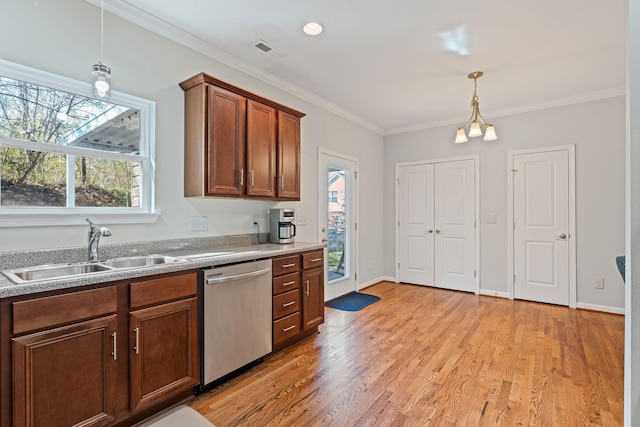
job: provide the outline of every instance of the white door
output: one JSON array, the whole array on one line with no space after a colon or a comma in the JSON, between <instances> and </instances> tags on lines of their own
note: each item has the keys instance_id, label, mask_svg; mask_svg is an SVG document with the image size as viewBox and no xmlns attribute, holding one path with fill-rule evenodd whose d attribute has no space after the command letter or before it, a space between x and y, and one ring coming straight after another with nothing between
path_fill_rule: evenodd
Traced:
<instances>
[{"instance_id":1,"label":"white door","mask_svg":"<svg viewBox=\"0 0 640 427\"><path fill-rule=\"evenodd\" d=\"M357 247L356 243L357 221L357 160L340 154L319 149L319 173L318 177L319 189L319 222L318 239L328 244L325 253L326 265L325 276L325 300L330 300L350 292L357 290L357 272L356 263Z\"/></svg>"},{"instance_id":2,"label":"white door","mask_svg":"<svg viewBox=\"0 0 640 427\"><path fill-rule=\"evenodd\" d=\"M434 164L421 164L421 165L403 166L399 167L398 175L399 183L399 243L399 256L398 281L407 283L434 286Z\"/></svg>"},{"instance_id":3,"label":"white door","mask_svg":"<svg viewBox=\"0 0 640 427\"><path fill-rule=\"evenodd\" d=\"M398 225L397 252L398 256L397 275L398 281L408 283L433 286L455 290L477 292L476 269L476 202L475 159L404 165L399 165L397 169L398 205L397 209Z\"/></svg>"},{"instance_id":4,"label":"white door","mask_svg":"<svg viewBox=\"0 0 640 427\"><path fill-rule=\"evenodd\" d=\"M473 159L463 161L436 163L435 169L435 283L438 287L463 291L475 292L475 217L475 164Z\"/></svg>"},{"instance_id":5,"label":"white door","mask_svg":"<svg viewBox=\"0 0 640 427\"><path fill-rule=\"evenodd\" d=\"M569 186L569 150L559 150L533 153L517 154L513 156L513 207L514 229L513 239L514 279L514 298L563 305L569 305L570 297L570 261Z\"/></svg>"}]
</instances>

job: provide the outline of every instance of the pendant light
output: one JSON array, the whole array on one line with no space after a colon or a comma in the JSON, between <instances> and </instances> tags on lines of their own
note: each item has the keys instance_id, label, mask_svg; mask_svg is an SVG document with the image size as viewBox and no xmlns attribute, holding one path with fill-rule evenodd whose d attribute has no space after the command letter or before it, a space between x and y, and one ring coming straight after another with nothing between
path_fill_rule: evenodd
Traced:
<instances>
[{"instance_id":1,"label":"pendant light","mask_svg":"<svg viewBox=\"0 0 640 427\"><path fill-rule=\"evenodd\" d=\"M93 96L98 98L107 99L111 96L111 68L102 64L104 37L104 0L101 0L101 32L100 55L99 63L92 65L92 88Z\"/></svg>"},{"instance_id":2,"label":"pendant light","mask_svg":"<svg viewBox=\"0 0 640 427\"><path fill-rule=\"evenodd\" d=\"M469 119L466 124L459 128L458 129L456 134L455 143L463 143L468 141L465 132L465 128L469 127L468 136L473 137L481 136L484 128L485 132L483 140L488 141L496 140L497 136L493 125L485 122L479 111L479 103L477 95L477 79L483 75L483 71L477 71L468 74L468 78L474 80L474 91L471 103L472 109L471 117Z\"/></svg>"}]
</instances>

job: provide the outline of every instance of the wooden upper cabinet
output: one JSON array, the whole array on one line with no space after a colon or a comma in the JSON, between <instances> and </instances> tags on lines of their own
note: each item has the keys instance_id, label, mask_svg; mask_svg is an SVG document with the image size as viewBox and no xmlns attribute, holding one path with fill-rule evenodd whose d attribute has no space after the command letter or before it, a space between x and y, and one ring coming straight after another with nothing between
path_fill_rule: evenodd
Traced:
<instances>
[{"instance_id":1,"label":"wooden upper cabinet","mask_svg":"<svg viewBox=\"0 0 640 427\"><path fill-rule=\"evenodd\" d=\"M277 197L298 200L300 199L300 118L291 114L282 111L278 111L278 174Z\"/></svg>"},{"instance_id":2,"label":"wooden upper cabinet","mask_svg":"<svg viewBox=\"0 0 640 427\"><path fill-rule=\"evenodd\" d=\"M245 166L246 98L218 87L208 85L208 114L206 158L207 182L207 195L232 195L241 196L244 192Z\"/></svg>"},{"instance_id":3,"label":"wooden upper cabinet","mask_svg":"<svg viewBox=\"0 0 640 427\"><path fill-rule=\"evenodd\" d=\"M275 193L276 151L276 125L277 121L276 112L274 108L252 100L247 100L247 179L246 194L251 196L274 197Z\"/></svg>"},{"instance_id":4,"label":"wooden upper cabinet","mask_svg":"<svg viewBox=\"0 0 640 427\"><path fill-rule=\"evenodd\" d=\"M185 197L198 196L220 196L293 200L300 200L300 120L305 114L217 79L202 72L179 84L185 92L185 120L184 193Z\"/></svg>"}]
</instances>

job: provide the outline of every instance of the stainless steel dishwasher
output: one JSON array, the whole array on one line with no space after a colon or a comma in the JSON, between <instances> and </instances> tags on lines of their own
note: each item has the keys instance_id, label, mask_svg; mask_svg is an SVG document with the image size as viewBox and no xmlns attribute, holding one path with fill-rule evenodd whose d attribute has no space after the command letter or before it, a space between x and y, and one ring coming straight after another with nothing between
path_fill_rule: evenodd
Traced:
<instances>
[{"instance_id":1,"label":"stainless steel dishwasher","mask_svg":"<svg viewBox=\"0 0 640 427\"><path fill-rule=\"evenodd\" d=\"M203 387L234 371L260 359L272 351L272 260L260 260L219 267L203 269L203 309L202 346L203 356L202 383Z\"/></svg>"}]
</instances>

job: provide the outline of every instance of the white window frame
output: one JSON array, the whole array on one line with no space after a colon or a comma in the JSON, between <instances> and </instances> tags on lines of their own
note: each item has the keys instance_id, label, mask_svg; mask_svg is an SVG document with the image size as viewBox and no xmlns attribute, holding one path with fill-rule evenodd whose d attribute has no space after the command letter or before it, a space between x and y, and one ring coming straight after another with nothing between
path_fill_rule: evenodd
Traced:
<instances>
[{"instance_id":1,"label":"white window frame","mask_svg":"<svg viewBox=\"0 0 640 427\"><path fill-rule=\"evenodd\" d=\"M58 145L0 137L0 146L59 153L69 156L79 155L107 160L115 160L140 163L143 175L141 207L26 207L0 206L0 227L17 227L24 226L85 224L85 219L90 216L94 222L114 224L155 223L160 215L155 209L155 102L118 92L112 91L110 102L139 110L140 122L140 155L116 153L86 148ZM75 80L6 61L0 59L0 75L6 77L72 93L92 98L91 83Z\"/></svg>"}]
</instances>

